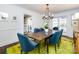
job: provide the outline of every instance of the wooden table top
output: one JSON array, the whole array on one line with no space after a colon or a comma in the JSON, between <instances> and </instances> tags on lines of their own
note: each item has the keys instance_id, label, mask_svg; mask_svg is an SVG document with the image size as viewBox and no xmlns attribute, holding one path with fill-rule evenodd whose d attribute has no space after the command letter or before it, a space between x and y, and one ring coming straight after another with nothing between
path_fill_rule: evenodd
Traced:
<instances>
[{"instance_id":1,"label":"wooden table top","mask_svg":"<svg viewBox=\"0 0 79 59\"><path fill-rule=\"evenodd\" d=\"M53 34L50 32L51 33L47 32L49 33L40 32L36 33L28 32L26 35L29 37L34 39L40 41L47 38L51 36Z\"/></svg>"}]
</instances>

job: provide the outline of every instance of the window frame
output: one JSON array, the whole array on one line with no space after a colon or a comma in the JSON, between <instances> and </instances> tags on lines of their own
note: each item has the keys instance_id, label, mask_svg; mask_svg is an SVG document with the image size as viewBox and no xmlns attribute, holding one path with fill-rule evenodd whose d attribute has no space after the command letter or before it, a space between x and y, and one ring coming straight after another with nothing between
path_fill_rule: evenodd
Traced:
<instances>
[{"instance_id":1,"label":"window frame","mask_svg":"<svg viewBox=\"0 0 79 59\"><path fill-rule=\"evenodd\" d=\"M65 23L64 28L66 28L66 30L65 31L63 31L64 33L67 32L67 28L66 25L67 25L67 17L66 16L55 17L56 18L59 20L57 22L58 22L58 26L57 27L60 29L62 27L60 26L60 19L62 19L63 18L64 19L65 18L66 23ZM53 25L53 21L52 21L52 25ZM53 28L54 26L52 26ZM52 20L53 20L53 19Z\"/></svg>"}]
</instances>

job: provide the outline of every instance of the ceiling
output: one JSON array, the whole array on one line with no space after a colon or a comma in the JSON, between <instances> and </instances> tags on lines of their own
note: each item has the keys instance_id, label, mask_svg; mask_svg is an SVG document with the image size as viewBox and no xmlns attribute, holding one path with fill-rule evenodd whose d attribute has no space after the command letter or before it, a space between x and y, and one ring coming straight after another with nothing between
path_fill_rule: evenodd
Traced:
<instances>
[{"instance_id":1,"label":"ceiling","mask_svg":"<svg viewBox=\"0 0 79 59\"><path fill-rule=\"evenodd\" d=\"M79 8L79 4L50 4L49 6L50 12L56 13L59 12L67 10ZM39 13L43 13L46 9L46 5L44 4L17 4L17 6L19 6L23 8L27 8L26 9L34 11Z\"/></svg>"}]
</instances>

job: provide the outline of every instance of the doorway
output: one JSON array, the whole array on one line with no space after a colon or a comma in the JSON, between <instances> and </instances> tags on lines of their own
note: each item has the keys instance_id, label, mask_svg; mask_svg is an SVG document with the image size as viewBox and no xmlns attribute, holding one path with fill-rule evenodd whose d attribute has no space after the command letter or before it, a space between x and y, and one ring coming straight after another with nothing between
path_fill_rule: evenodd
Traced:
<instances>
[{"instance_id":1,"label":"doorway","mask_svg":"<svg viewBox=\"0 0 79 59\"><path fill-rule=\"evenodd\" d=\"M29 31L31 24L31 16L29 15L24 15L24 34Z\"/></svg>"}]
</instances>

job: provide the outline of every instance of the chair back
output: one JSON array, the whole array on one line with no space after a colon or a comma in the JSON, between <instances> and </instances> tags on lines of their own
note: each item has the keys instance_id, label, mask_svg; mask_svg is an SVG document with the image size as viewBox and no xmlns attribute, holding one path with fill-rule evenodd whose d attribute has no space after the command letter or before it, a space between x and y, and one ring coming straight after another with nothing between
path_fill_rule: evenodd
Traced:
<instances>
[{"instance_id":1,"label":"chair back","mask_svg":"<svg viewBox=\"0 0 79 59\"><path fill-rule=\"evenodd\" d=\"M59 40L61 41L61 37L63 32L63 29L61 29L60 32L60 36Z\"/></svg>"},{"instance_id":2,"label":"chair back","mask_svg":"<svg viewBox=\"0 0 79 59\"><path fill-rule=\"evenodd\" d=\"M33 47L33 46L27 36L23 35L19 33L17 33L17 35L19 39L20 44L22 51L26 51L24 52L30 51Z\"/></svg>"},{"instance_id":3,"label":"chair back","mask_svg":"<svg viewBox=\"0 0 79 59\"><path fill-rule=\"evenodd\" d=\"M34 29L34 33L40 32L40 29L36 28Z\"/></svg>"},{"instance_id":4,"label":"chair back","mask_svg":"<svg viewBox=\"0 0 79 59\"><path fill-rule=\"evenodd\" d=\"M54 35L53 33L49 40L49 42L53 44L57 44L59 40L61 35L61 31L57 31L59 32L55 32Z\"/></svg>"},{"instance_id":5,"label":"chair back","mask_svg":"<svg viewBox=\"0 0 79 59\"><path fill-rule=\"evenodd\" d=\"M44 32L46 31L42 28L40 28L40 32Z\"/></svg>"},{"instance_id":6,"label":"chair back","mask_svg":"<svg viewBox=\"0 0 79 59\"><path fill-rule=\"evenodd\" d=\"M58 27L54 27L53 30L59 30L59 28Z\"/></svg>"}]
</instances>

